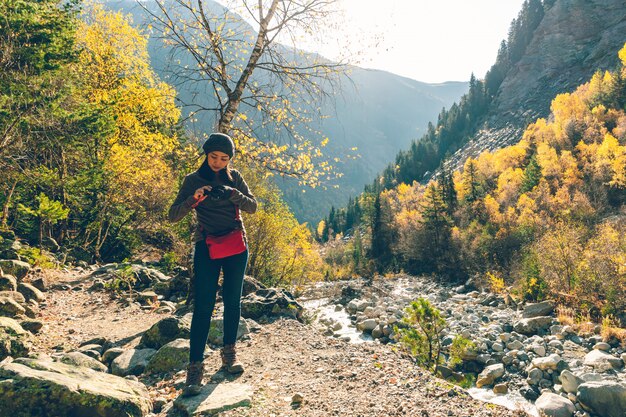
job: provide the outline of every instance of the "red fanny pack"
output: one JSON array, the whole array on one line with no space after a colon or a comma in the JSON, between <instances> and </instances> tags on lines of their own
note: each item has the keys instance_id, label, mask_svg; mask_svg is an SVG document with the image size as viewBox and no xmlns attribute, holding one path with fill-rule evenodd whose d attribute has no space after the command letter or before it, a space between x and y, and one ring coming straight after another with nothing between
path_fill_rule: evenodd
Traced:
<instances>
[{"instance_id":1,"label":"red fanny pack","mask_svg":"<svg viewBox=\"0 0 626 417\"><path fill-rule=\"evenodd\" d=\"M210 259L219 259L243 253L247 248L243 236L243 231L238 229L237 229L225 235L221 236L207 236L205 240L208 248Z\"/></svg>"}]
</instances>

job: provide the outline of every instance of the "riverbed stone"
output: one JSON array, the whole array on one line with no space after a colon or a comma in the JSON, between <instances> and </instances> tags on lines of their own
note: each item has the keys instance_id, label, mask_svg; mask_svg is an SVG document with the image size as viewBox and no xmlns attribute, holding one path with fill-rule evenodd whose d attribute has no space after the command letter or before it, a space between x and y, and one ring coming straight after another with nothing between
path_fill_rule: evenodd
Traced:
<instances>
[{"instance_id":1,"label":"riverbed stone","mask_svg":"<svg viewBox=\"0 0 626 417\"><path fill-rule=\"evenodd\" d=\"M610 351L611 347L608 343L604 342L597 342L593 347L593 349L598 350L604 351L606 352Z\"/></svg>"},{"instance_id":2,"label":"riverbed stone","mask_svg":"<svg viewBox=\"0 0 626 417\"><path fill-rule=\"evenodd\" d=\"M532 365L537 368L542 370L556 370L562 358L557 354L552 354L546 357L536 358L532 360Z\"/></svg>"},{"instance_id":3,"label":"riverbed stone","mask_svg":"<svg viewBox=\"0 0 626 417\"><path fill-rule=\"evenodd\" d=\"M147 348L149 349L129 349L114 359L111 363L111 373L118 376L139 375L144 371L151 357L155 355L157 351L154 349Z\"/></svg>"},{"instance_id":4,"label":"riverbed stone","mask_svg":"<svg viewBox=\"0 0 626 417\"><path fill-rule=\"evenodd\" d=\"M604 351L600 350L591 350L585 357L583 362L585 366L590 366L597 370L602 371L606 371L612 369L619 369L622 365L622 360Z\"/></svg>"},{"instance_id":5,"label":"riverbed stone","mask_svg":"<svg viewBox=\"0 0 626 417\"><path fill-rule=\"evenodd\" d=\"M541 380L543 377L543 373L540 369L536 368L532 368L528 373L527 381L529 385L533 385L534 386L538 385Z\"/></svg>"},{"instance_id":6,"label":"riverbed stone","mask_svg":"<svg viewBox=\"0 0 626 417\"><path fill-rule=\"evenodd\" d=\"M541 416L548 417L572 417L572 416L576 410L574 404L568 399L556 394L548 392L545 392L536 400L535 405Z\"/></svg>"},{"instance_id":7,"label":"riverbed stone","mask_svg":"<svg viewBox=\"0 0 626 417\"><path fill-rule=\"evenodd\" d=\"M504 365L500 363L488 366L479 374L476 383L476 387L480 388L487 385L491 385L498 379L504 375L505 371Z\"/></svg>"},{"instance_id":8,"label":"riverbed stone","mask_svg":"<svg viewBox=\"0 0 626 417\"><path fill-rule=\"evenodd\" d=\"M547 316L551 315L555 308L555 301L548 300L539 303L529 304L525 306L521 316L524 318L531 318L543 316Z\"/></svg>"},{"instance_id":9,"label":"riverbed stone","mask_svg":"<svg viewBox=\"0 0 626 417\"><path fill-rule=\"evenodd\" d=\"M563 391L567 393L576 393L579 385L584 381L578 377L568 370L563 370L560 375L560 380L562 387Z\"/></svg>"},{"instance_id":10,"label":"riverbed stone","mask_svg":"<svg viewBox=\"0 0 626 417\"><path fill-rule=\"evenodd\" d=\"M357 323L357 329L361 330L361 331L370 333L375 329L378 324L376 320L377 319L369 318L371 319L366 319L362 321Z\"/></svg>"},{"instance_id":11,"label":"riverbed stone","mask_svg":"<svg viewBox=\"0 0 626 417\"><path fill-rule=\"evenodd\" d=\"M174 407L182 412L187 416L212 416L231 409L244 406L249 406L251 402L253 394L252 386L246 384L234 383L222 383L220 384L207 384L202 387L198 395L187 397L180 396L174 403Z\"/></svg>"},{"instance_id":12,"label":"riverbed stone","mask_svg":"<svg viewBox=\"0 0 626 417\"><path fill-rule=\"evenodd\" d=\"M612 381L599 381L595 382L585 382L578 387L577 399L578 399L583 408L601 417L622 417L626 415L626 386L622 384Z\"/></svg>"},{"instance_id":13,"label":"riverbed stone","mask_svg":"<svg viewBox=\"0 0 626 417\"><path fill-rule=\"evenodd\" d=\"M553 318L549 316L541 316L537 317L529 318L524 318L518 321L514 325L514 330L519 333L525 335L533 335L543 331L547 330L552 323Z\"/></svg>"},{"instance_id":14,"label":"riverbed stone","mask_svg":"<svg viewBox=\"0 0 626 417\"><path fill-rule=\"evenodd\" d=\"M75 416L85 416L102 417L121 416L142 417L151 412L152 406L148 392L143 384L91 369L40 359L20 358L12 362L0 365L0 415L18 417Z\"/></svg>"}]
</instances>

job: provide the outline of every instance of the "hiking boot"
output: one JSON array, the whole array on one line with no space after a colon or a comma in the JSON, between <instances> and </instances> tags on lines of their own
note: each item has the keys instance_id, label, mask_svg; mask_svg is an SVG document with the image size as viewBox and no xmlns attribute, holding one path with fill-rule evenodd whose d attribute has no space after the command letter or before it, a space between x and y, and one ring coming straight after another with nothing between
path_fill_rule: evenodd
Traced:
<instances>
[{"instance_id":1,"label":"hiking boot","mask_svg":"<svg viewBox=\"0 0 626 417\"><path fill-rule=\"evenodd\" d=\"M190 362L187 371L187 376L184 389L182 395L185 396L191 396L196 395L200 393L204 370L202 361L193 361L195 362Z\"/></svg>"},{"instance_id":2,"label":"hiking boot","mask_svg":"<svg viewBox=\"0 0 626 417\"><path fill-rule=\"evenodd\" d=\"M236 353L235 344L231 344L229 345L225 345L223 349L221 350L222 368L231 374L235 374L242 373L244 370L243 364L237 360Z\"/></svg>"}]
</instances>

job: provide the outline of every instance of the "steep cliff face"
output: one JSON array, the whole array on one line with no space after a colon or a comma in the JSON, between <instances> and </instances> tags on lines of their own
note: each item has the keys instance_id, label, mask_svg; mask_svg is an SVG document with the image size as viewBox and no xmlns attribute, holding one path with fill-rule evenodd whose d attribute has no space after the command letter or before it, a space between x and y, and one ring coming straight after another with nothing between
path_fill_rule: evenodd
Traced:
<instances>
[{"instance_id":1,"label":"steep cliff face","mask_svg":"<svg viewBox=\"0 0 626 417\"><path fill-rule=\"evenodd\" d=\"M446 165L459 166L467 156L473 156L486 149L495 149L518 142L526 125L539 117L548 117L551 100L560 93L573 91L577 86L589 80L597 70L610 70L615 68L618 62L617 53L626 41L626 2L622 0L558 0L546 12L522 58L510 69L500 87L483 129L464 147L456 152Z\"/></svg>"}]
</instances>

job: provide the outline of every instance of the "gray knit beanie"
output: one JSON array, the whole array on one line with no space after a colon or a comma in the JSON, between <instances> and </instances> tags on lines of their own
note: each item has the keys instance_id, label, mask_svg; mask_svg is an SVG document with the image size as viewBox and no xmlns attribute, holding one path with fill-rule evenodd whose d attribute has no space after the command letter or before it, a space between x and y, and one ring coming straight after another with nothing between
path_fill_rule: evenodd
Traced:
<instances>
[{"instance_id":1,"label":"gray knit beanie","mask_svg":"<svg viewBox=\"0 0 626 417\"><path fill-rule=\"evenodd\" d=\"M233 141L228 135L221 133L212 133L202 146L205 155L213 151L218 151L222 152L226 154L232 159L235 154L235 146Z\"/></svg>"}]
</instances>

